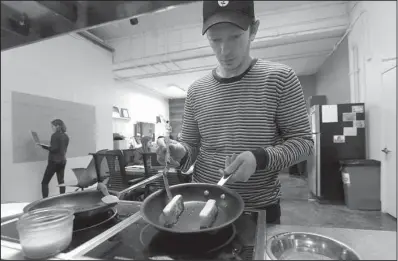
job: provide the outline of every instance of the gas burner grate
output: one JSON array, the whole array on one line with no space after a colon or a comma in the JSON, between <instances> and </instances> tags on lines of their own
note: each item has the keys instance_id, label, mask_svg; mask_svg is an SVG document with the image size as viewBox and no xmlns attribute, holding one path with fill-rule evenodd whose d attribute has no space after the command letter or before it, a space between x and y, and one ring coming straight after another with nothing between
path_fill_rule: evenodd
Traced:
<instances>
[{"instance_id":1,"label":"gas burner grate","mask_svg":"<svg viewBox=\"0 0 398 261\"><path fill-rule=\"evenodd\" d=\"M241 253L239 255L242 260L253 260L254 246L244 246L242 249Z\"/></svg>"}]
</instances>

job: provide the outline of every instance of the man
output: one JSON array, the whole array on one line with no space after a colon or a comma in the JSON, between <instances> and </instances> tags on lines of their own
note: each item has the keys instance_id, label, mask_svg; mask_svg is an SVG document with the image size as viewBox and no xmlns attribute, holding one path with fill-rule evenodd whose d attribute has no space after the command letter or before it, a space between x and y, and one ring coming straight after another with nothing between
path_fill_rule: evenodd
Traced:
<instances>
[{"instance_id":1,"label":"man","mask_svg":"<svg viewBox=\"0 0 398 261\"><path fill-rule=\"evenodd\" d=\"M255 19L253 1L203 1L203 32L207 37L219 63L216 69L190 86L185 103L181 142L171 141L170 148L171 163L179 165L184 173L195 162L193 182L217 183L222 174L220 169L233 174L227 186L240 194L245 202L246 208L263 209L267 210L267 223L280 223L280 184L278 178L279 171L296 163L312 153L313 145L305 102L300 82L292 69L285 65L253 58L250 55L250 44L255 38L260 22ZM161 137L158 141L158 161L164 163L165 147L164 141Z\"/></svg>"}]
</instances>

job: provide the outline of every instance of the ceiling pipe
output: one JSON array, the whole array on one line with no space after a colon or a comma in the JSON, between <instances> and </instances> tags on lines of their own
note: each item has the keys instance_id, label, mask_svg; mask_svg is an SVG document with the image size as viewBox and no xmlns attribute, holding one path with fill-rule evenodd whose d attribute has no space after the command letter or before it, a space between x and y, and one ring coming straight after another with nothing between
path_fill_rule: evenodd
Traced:
<instances>
[{"instance_id":1,"label":"ceiling pipe","mask_svg":"<svg viewBox=\"0 0 398 261\"><path fill-rule=\"evenodd\" d=\"M317 52L312 52L303 54L289 55L273 57L262 57L269 60L274 61L278 60L279 61L294 60L303 58L319 56L324 55L328 53L328 51L321 51ZM146 78L163 76L169 74L173 72L177 72L177 74L184 72L188 70L199 68L203 68L201 67L193 67L195 68L191 68L176 70L170 70L172 71L156 74L148 74L132 76L130 77L137 79L142 78ZM201 55L193 57L189 59L180 59L174 61L178 62L180 61L195 60L214 56L214 54L210 54L208 55ZM134 66L134 68L127 68L117 69L113 70L114 73L121 72L119 71L133 70L137 68L141 69L149 65L147 63L146 65ZM216 64L214 65L209 65L205 67L212 67L216 66Z\"/></svg>"},{"instance_id":2,"label":"ceiling pipe","mask_svg":"<svg viewBox=\"0 0 398 261\"><path fill-rule=\"evenodd\" d=\"M166 76L171 75L176 75L184 73L190 73L204 71L209 71L216 67L218 65L216 64L213 65L196 67L178 70L169 71L169 72L156 73L139 75L123 77L122 78L126 79L130 79L137 80L150 78ZM323 56L324 55L328 53L325 51L323 52L319 52L311 53L306 55L302 55L293 57L291 56L287 56L281 59L282 58L276 59L267 59L273 61L282 62L287 60L291 60L304 58L309 57Z\"/></svg>"},{"instance_id":3,"label":"ceiling pipe","mask_svg":"<svg viewBox=\"0 0 398 261\"><path fill-rule=\"evenodd\" d=\"M168 51L169 48L167 44L165 53L158 55L148 55L143 57L131 58L114 63L114 67L122 65L124 63L130 63L135 60L142 64L135 64L135 66L146 65L145 59L155 59L159 61L167 62L169 60L171 63L170 55L183 55L185 52L188 57L183 58L186 59L190 59L189 55L199 51L203 51L209 55L212 55L211 46L207 45L171 52ZM270 42L269 37L265 36L253 42L251 50L255 50L263 48L269 48L279 46L285 46L317 40L320 40L334 38L342 36L335 34L326 37L306 39L294 40L293 36L295 36L299 33L311 34L311 32L300 32L296 33L279 35L278 37L285 37L286 39L283 43L279 38L277 43ZM326 29L321 32L321 34L326 33L330 31L334 32L337 29ZM119 69L129 68L129 65Z\"/></svg>"},{"instance_id":4,"label":"ceiling pipe","mask_svg":"<svg viewBox=\"0 0 398 261\"><path fill-rule=\"evenodd\" d=\"M93 35L88 32L84 31L80 32L77 32L76 34L87 40L96 45L109 52L114 53L115 51L114 49L101 41L97 39Z\"/></svg>"}]
</instances>

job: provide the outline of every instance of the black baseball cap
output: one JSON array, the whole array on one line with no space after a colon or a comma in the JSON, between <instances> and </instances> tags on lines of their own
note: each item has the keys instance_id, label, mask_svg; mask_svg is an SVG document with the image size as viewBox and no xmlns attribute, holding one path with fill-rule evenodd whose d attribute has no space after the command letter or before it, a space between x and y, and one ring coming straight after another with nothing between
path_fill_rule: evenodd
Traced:
<instances>
[{"instance_id":1,"label":"black baseball cap","mask_svg":"<svg viewBox=\"0 0 398 261\"><path fill-rule=\"evenodd\" d=\"M204 35L209 28L214 25L220 23L231 23L239 27L244 30L247 30L250 24L255 20L254 7L254 1L203 1L203 25L202 34Z\"/></svg>"}]
</instances>

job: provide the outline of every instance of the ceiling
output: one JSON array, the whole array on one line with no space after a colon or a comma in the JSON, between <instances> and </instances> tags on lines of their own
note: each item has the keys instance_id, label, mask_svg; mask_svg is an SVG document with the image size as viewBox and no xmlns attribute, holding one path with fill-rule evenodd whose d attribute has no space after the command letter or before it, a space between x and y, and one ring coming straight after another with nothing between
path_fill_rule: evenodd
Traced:
<instances>
[{"instance_id":1,"label":"ceiling","mask_svg":"<svg viewBox=\"0 0 398 261\"><path fill-rule=\"evenodd\" d=\"M205 37L201 35L201 1L177 6L164 11L147 14L138 18L138 24L132 25L129 20L119 21L88 30L88 32L100 38L109 46L115 50L113 56L113 70L115 79L122 81L127 85L139 85L150 89L168 98L177 98L184 97L189 86L196 80L209 72L218 64L211 50ZM348 7L346 1L255 1L256 18L260 20L260 26L256 39L252 45L252 56L283 63L292 67L299 76L315 74L340 41L348 27ZM171 84L178 88L170 88Z\"/></svg>"},{"instance_id":2,"label":"ceiling","mask_svg":"<svg viewBox=\"0 0 398 261\"><path fill-rule=\"evenodd\" d=\"M189 86L197 79L201 77L218 65L205 36L201 35L202 20L201 15L202 1L50 1L1 1L1 33L2 51L11 48L69 32L74 32L113 53L113 73L115 79L127 85L139 85L152 90L168 98L184 97ZM336 48L348 28L348 1L255 1L256 18L260 20L260 26L255 40L252 44L252 56L286 64L292 67L298 75L310 75L316 73L327 58Z\"/></svg>"},{"instance_id":3,"label":"ceiling","mask_svg":"<svg viewBox=\"0 0 398 261\"><path fill-rule=\"evenodd\" d=\"M79 31L84 30L108 23L125 19L130 19L132 16L139 17L144 14L159 11L181 4L194 1L1 1L1 51L21 46L64 34L74 32L81 34ZM96 39L93 40L85 31L82 36L102 47L107 47ZM110 47L105 49L113 51Z\"/></svg>"}]
</instances>

